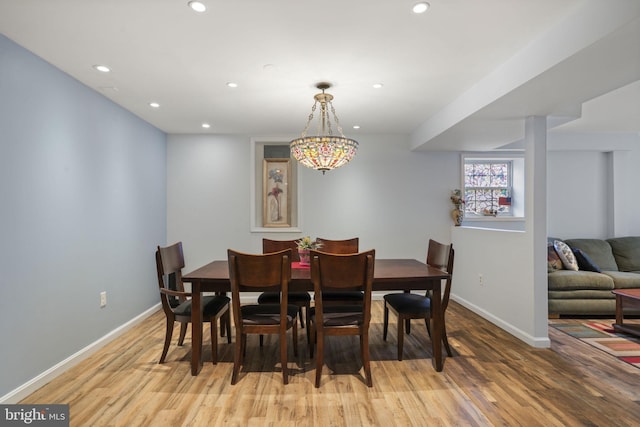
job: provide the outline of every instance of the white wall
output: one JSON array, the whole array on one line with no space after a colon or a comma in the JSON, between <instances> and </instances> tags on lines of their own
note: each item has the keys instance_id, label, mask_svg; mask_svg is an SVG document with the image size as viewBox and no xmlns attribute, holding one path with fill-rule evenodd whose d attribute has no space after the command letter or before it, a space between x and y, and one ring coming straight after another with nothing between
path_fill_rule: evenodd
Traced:
<instances>
[{"instance_id":1,"label":"white wall","mask_svg":"<svg viewBox=\"0 0 640 427\"><path fill-rule=\"evenodd\" d=\"M561 238L605 238L629 235L640 235L640 223L635 216L640 210L640 190L637 184L640 159L640 137L636 134L595 134L583 135L551 133L549 138L547 194L548 206L548 235Z\"/></svg>"},{"instance_id":2,"label":"white wall","mask_svg":"<svg viewBox=\"0 0 640 427\"><path fill-rule=\"evenodd\" d=\"M165 177L166 143L164 134L0 35L0 192L2 203L0 211L0 290L1 353L0 374L0 396L5 396L106 335L156 304L159 300L155 275L154 246L165 242ZM107 291L108 305L100 309L100 291Z\"/></svg>"}]
</instances>

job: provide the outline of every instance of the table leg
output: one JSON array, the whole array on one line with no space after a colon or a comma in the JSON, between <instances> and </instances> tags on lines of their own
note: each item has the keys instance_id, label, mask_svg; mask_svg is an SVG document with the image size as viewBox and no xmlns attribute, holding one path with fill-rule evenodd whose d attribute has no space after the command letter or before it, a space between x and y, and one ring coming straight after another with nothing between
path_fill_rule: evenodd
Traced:
<instances>
[{"instance_id":1,"label":"table leg","mask_svg":"<svg viewBox=\"0 0 640 427\"><path fill-rule=\"evenodd\" d=\"M201 365L202 333L202 313L200 308L202 295L201 294L201 290L200 281L192 281L192 356L191 367L192 375L197 375L200 369Z\"/></svg>"},{"instance_id":2,"label":"table leg","mask_svg":"<svg viewBox=\"0 0 640 427\"><path fill-rule=\"evenodd\" d=\"M443 370L442 341L443 319L441 301L441 282L438 281L432 292L431 305L433 321L432 340L433 359L435 370L439 372Z\"/></svg>"},{"instance_id":3,"label":"table leg","mask_svg":"<svg viewBox=\"0 0 640 427\"><path fill-rule=\"evenodd\" d=\"M616 325L622 326L623 324L623 299L621 295L616 295Z\"/></svg>"}]
</instances>

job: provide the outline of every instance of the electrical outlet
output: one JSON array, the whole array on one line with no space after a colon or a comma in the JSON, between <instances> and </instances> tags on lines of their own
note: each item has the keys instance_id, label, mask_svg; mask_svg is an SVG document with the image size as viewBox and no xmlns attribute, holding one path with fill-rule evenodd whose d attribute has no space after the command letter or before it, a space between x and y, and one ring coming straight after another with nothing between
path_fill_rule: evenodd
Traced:
<instances>
[{"instance_id":1,"label":"electrical outlet","mask_svg":"<svg viewBox=\"0 0 640 427\"><path fill-rule=\"evenodd\" d=\"M484 281L483 274L481 273L478 274L479 284L480 286L484 286Z\"/></svg>"},{"instance_id":2,"label":"electrical outlet","mask_svg":"<svg viewBox=\"0 0 640 427\"><path fill-rule=\"evenodd\" d=\"M106 291L104 291L100 293L100 307L102 308L106 306L107 304L107 295Z\"/></svg>"}]
</instances>

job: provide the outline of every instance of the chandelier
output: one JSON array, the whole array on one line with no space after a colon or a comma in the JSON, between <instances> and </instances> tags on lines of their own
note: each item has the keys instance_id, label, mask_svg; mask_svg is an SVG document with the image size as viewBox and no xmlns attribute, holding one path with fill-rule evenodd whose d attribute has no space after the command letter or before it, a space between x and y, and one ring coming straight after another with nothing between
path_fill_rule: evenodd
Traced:
<instances>
[{"instance_id":1,"label":"chandelier","mask_svg":"<svg viewBox=\"0 0 640 427\"><path fill-rule=\"evenodd\" d=\"M333 96L324 91L332 86L328 83L322 82L315 86L323 92L314 96L315 101L305 127L300 137L291 141L290 146L291 152L294 158L305 166L323 172L341 167L351 161L355 155L358 147L358 142L345 137L332 104ZM307 136L308 130L319 102L320 106L320 116L318 120L318 131L316 136ZM328 106L333 117L340 136L333 135Z\"/></svg>"}]
</instances>

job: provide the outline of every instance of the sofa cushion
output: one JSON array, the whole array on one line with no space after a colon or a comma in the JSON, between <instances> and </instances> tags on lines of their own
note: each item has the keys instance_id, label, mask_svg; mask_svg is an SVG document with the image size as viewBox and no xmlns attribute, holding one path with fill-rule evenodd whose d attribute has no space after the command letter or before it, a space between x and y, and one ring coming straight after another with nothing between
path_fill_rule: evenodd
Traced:
<instances>
[{"instance_id":1,"label":"sofa cushion","mask_svg":"<svg viewBox=\"0 0 640 427\"><path fill-rule=\"evenodd\" d=\"M614 279L608 275L604 274L586 271L558 270L548 274L548 291L555 291L584 290L614 290Z\"/></svg>"},{"instance_id":2,"label":"sofa cushion","mask_svg":"<svg viewBox=\"0 0 640 427\"><path fill-rule=\"evenodd\" d=\"M589 258L603 271L618 271L618 266L614 257L611 247L607 241L602 239L568 239L564 241L572 248L576 248L581 250L588 255Z\"/></svg>"},{"instance_id":3,"label":"sofa cushion","mask_svg":"<svg viewBox=\"0 0 640 427\"><path fill-rule=\"evenodd\" d=\"M565 243L561 241L557 240L554 243L554 247L559 256L562 261L563 266L567 269L576 271L579 269L578 266L577 261L570 247Z\"/></svg>"},{"instance_id":4,"label":"sofa cushion","mask_svg":"<svg viewBox=\"0 0 640 427\"><path fill-rule=\"evenodd\" d=\"M615 288L617 289L634 288L640 288L640 274L635 273L631 272L609 271L603 271L603 275L607 275L613 279Z\"/></svg>"},{"instance_id":5,"label":"sofa cushion","mask_svg":"<svg viewBox=\"0 0 640 427\"><path fill-rule=\"evenodd\" d=\"M573 252L576 258L579 268L579 270L590 271L594 272L601 273L601 269L595 264L585 252L578 248L572 248Z\"/></svg>"},{"instance_id":6,"label":"sofa cushion","mask_svg":"<svg viewBox=\"0 0 640 427\"><path fill-rule=\"evenodd\" d=\"M610 245L619 271L635 271L640 270L640 237L621 237L617 238L606 239Z\"/></svg>"},{"instance_id":7,"label":"sofa cushion","mask_svg":"<svg viewBox=\"0 0 640 427\"><path fill-rule=\"evenodd\" d=\"M548 245L548 252L547 256L548 264L548 272L559 270L564 268L561 260L552 243Z\"/></svg>"}]
</instances>

